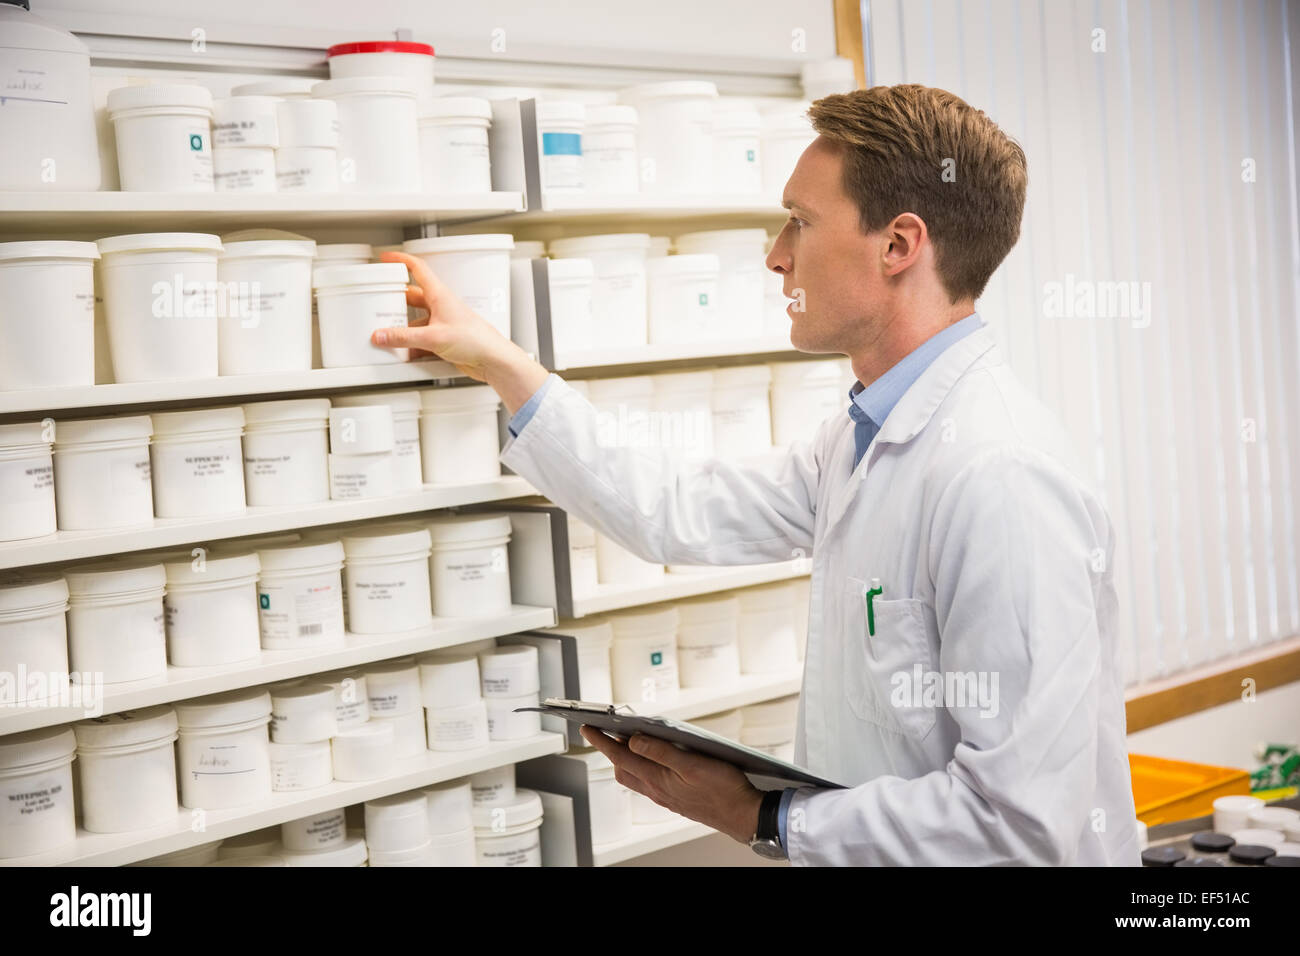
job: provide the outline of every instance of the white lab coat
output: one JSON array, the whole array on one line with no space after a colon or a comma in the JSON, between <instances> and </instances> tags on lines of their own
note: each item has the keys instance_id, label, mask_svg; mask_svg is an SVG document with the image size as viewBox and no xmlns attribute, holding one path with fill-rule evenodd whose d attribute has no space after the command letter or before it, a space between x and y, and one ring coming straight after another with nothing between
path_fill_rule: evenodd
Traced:
<instances>
[{"instance_id":1,"label":"white lab coat","mask_svg":"<svg viewBox=\"0 0 1300 956\"><path fill-rule=\"evenodd\" d=\"M601 447L594 406L561 379L556 379L519 436L508 439L500 459L547 497L643 558L666 564L747 564L812 555L811 605L794 761L849 790L802 789L789 806L787 843L794 865L977 865L1022 864L1138 865L1140 859L1125 737L1126 722L1116 637L1117 609L1112 578L1114 535L1104 507L1077 475L1060 424L1009 372L986 326L957 341L939 356L901 398L853 471L853 424L846 411L821 422L811 442L794 442L777 468L746 467L720 458L684 465L648 448ZM933 674L971 674L997 700L934 696ZM869 635L864 590L875 577L884 591L873 599L875 633Z\"/></svg>"}]
</instances>

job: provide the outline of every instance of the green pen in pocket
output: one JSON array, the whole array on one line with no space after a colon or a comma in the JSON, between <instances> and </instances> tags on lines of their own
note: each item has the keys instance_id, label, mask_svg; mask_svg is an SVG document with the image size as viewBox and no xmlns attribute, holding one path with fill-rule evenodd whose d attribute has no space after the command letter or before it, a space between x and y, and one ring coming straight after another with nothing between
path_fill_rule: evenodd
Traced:
<instances>
[{"instance_id":1,"label":"green pen in pocket","mask_svg":"<svg viewBox=\"0 0 1300 956\"><path fill-rule=\"evenodd\" d=\"M883 594L883 589L878 578L871 578L871 588L865 591L865 598L868 623L869 635L874 636L875 631L874 624L874 614L873 601L874 597Z\"/></svg>"}]
</instances>

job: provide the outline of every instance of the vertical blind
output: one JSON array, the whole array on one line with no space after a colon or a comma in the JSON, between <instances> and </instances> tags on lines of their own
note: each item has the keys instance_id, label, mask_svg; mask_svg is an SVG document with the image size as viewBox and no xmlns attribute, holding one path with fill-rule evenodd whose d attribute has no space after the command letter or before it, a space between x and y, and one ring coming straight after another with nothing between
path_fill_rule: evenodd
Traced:
<instances>
[{"instance_id":1,"label":"vertical blind","mask_svg":"<svg viewBox=\"0 0 1300 956\"><path fill-rule=\"evenodd\" d=\"M1300 633L1297 554L1300 531L1300 247L1296 169L1300 9L1288 0L866 0L870 84L918 83L948 89L984 111L1021 144L1028 156L1029 192L1020 240L977 304L1015 372L1057 413L1102 494L1117 530L1115 569L1126 680L1131 684L1169 675Z\"/></svg>"}]
</instances>

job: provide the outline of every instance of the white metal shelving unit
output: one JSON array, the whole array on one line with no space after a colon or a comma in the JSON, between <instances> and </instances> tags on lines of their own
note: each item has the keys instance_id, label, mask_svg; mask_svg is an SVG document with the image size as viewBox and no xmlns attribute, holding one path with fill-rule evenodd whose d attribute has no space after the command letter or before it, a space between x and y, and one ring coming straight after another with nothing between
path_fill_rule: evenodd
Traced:
<instances>
[{"instance_id":1,"label":"white metal shelving unit","mask_svg":"<svg viewBox=\"0 0 1300 956\"><path fill-rule=\"evenodd\" d=\"M620 609L696 596L715 592L792 579L809 574L811 562L807 559L795 559L787 562L722 568L710 568L682 573L666 573L662 583L640 588L624 588L611 585L600 585L595 592L574 599L574 617L580 617Z\"/></svg>"}]
</instances>

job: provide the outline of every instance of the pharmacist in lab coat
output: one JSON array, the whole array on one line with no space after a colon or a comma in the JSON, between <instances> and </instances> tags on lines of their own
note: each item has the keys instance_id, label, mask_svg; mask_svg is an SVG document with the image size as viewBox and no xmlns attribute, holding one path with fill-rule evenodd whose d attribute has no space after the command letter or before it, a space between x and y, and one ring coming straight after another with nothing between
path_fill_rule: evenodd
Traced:
<instances>
[{"instance_id":1,"label":"pharmacist in lab coat","mask_svg":"<svg viewBox=\"0 0 1300 956\"><path fill-rule=\"evenodd\" d=\"M1139 862L1116 635L1113 528L1097 495L1080 479L1061 427L1010 371L974 301L1018 237L1027 181L1025 155L985 115L944 91L901 85L826 97L810 110L817 137L805 151L783 193L790 214L766 262L785 279L794 348L848 356L857 379L840 413L813 424L773 471L724 459L672 464L668 454L598 442L597 410L562 378L545 370L452 295L419 259L389 253L413 271L409 301L432 313L426 326L375 332L373 344L433 351L498 391L512 419L501 460L547 497L644 559L657 563L739 565L812 554L811 603L794 761L847 789L798 788L764 794L728 764L639 735L624 744L586 727L583 736L616 764L616 779L660 804L749 844L760 854L804 865L1134 865Z\"/></svg>"}]
</instances>

